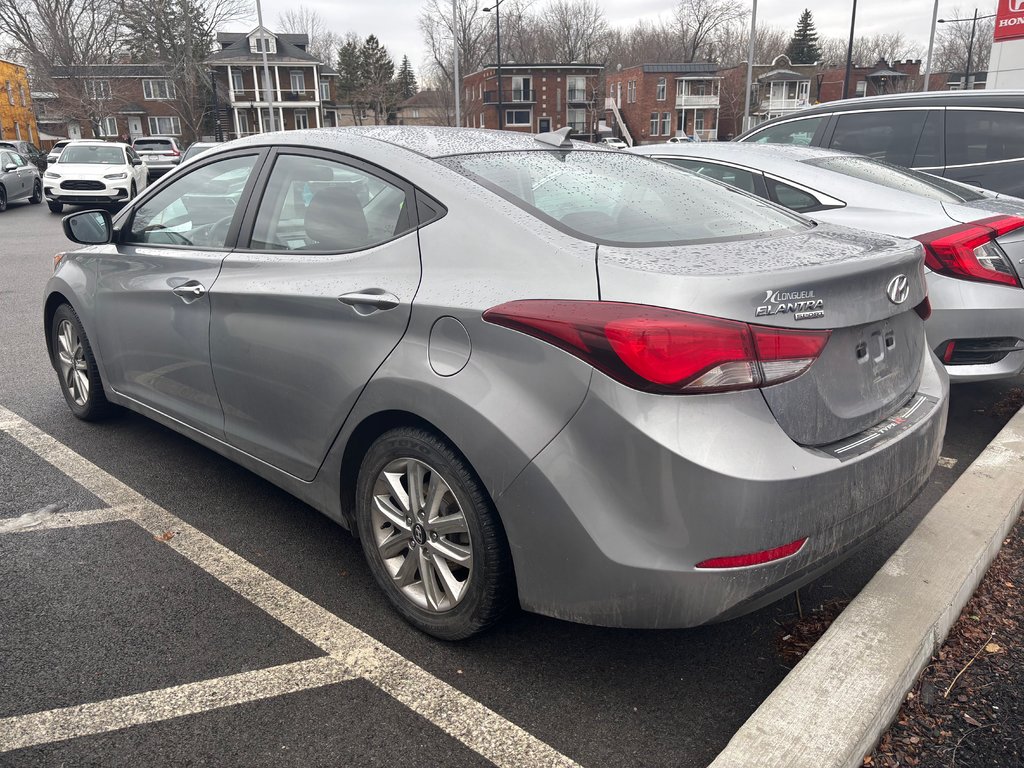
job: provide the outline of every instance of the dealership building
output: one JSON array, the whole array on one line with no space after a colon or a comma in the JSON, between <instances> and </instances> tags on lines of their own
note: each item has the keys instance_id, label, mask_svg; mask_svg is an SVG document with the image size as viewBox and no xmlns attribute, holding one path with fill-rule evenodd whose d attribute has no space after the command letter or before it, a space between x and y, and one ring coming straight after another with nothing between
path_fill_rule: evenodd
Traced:
<instances>
[{"instance_id":1,"label":"dealership building","mask_svg":"<svg viewBox=\"0 0 1024 768\"><path fill-rule=\"evenodd\" d=\"M1024 0L999 0L995 23L994 39L989 66L987 87L998 89L1024 89Z\"/></svg>"}]
</instances>

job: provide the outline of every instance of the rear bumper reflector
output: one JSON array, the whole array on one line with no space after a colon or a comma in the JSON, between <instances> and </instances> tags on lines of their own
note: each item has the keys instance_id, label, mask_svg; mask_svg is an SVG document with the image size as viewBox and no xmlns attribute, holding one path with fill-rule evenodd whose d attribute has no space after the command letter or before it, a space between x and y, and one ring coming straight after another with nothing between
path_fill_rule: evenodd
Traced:
<instances>
[{"instance_id":1,"label":"rear bumper reflector","mask_svg":"<svg viewBox=\"0 0 1024 768\"><path fill-rule=\"evenodd\" d=\"M793 555L801 550L808 538L804 537L779 547L748 554L713 558L697 563L696 568L707 569L719 569L738 568L764 564L782 559Z\"/></svg>"}]
</instances>

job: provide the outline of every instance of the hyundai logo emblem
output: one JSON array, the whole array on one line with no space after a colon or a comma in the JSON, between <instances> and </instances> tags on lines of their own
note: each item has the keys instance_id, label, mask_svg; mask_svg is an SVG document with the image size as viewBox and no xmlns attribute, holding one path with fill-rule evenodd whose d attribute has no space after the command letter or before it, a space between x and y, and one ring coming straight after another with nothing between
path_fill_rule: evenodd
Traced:
<instances>
[{"instance_id":1,"label":"hyundai logo emblem","mask_svg":"<svg viewBox=\"0 0 1024 768\"><path fill-rule=\"evenodd\" d=\"M886 290L886 294L891 302L898 305L906 301L909 295L910 289L908 278L904 275L900 274L891 279L888 284Z\"/></svg>"}]
</instances>

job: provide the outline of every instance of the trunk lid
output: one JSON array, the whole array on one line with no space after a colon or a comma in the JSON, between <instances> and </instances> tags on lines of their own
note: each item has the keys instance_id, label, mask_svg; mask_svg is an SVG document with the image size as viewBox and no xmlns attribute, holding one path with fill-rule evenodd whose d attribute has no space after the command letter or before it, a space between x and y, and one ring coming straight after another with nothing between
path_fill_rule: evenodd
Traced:
<instances>
[{"instance_id":1,"label":"trunk lid","mask_svg":"<svg viewBox=\"0 0 1024 768\"><path fill-rule=\"evenodd\" d=\"M926 298L922 246L912 241L830 225L821 225L801 232L745 240L650 248L598 246L598 259L601 299L661 306L771 327L832 330L830 340L809 370L794 380L761 389L776 419L793 440L809 447L829 444L871 427L903 406L917 390L926 353L924 324L913 308ZM899 303L893 303L886 292L893 280L900 284Z\"/></svg>"}]
</instances>

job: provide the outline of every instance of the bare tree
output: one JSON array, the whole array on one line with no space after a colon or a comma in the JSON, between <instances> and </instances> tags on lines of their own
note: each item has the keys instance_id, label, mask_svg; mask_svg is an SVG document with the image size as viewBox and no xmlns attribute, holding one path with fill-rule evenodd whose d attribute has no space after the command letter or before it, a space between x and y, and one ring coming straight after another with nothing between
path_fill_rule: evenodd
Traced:
<instances>
[{"instance_id":1,"label":"bare tree","mask_svg":"<svg viewBox=\"0 0 1024 768\"><path fill-rule=\"evenodd\" d=\"M714 57L723 68L733 66L746 61L748 54L748 44L750 35L749 24L737 19L723 28L723 33L719 36ZM785 53L791 34L782 27L763 25L756 30L754 44L754 64L770 64L779 56Z\"/></svg>"},{"instance_id":2,"label":"bare tree","mask_svg":"<svg viewBox=\"0 0 1024 768\"><path fill-rule=\"evenodd\" d=\"M308 38L307 52L314 56L325 65L333 68L336 62L337 52L342 42L341 36L328 28L323 18L318 12L302 4L278 14L276 31L291 34L305 34Z\"/></svg>"},{"instance_id":3,"label":"bare tree","mask_svg":"<svg viewBox=\"0 0 1024 768\"><path fill-rule=\"evenodd\" d=\"M551 60L568 62L596 60L601 54L598 47L608 27L601 3L597 0L553 0L543 11L540 18L543 27L552 38L553 46Z\"/></svg>"},{"instance_id":4,"label":"bare tree","mask_svg":"<svg viewBox=\"0 0 1024 768\"><path fill-rule=\"evenodd\" d=\"M958 8L951 13L949 18L961 20L955 23L945 23L939 26L935 41L933 72L948 72L961 77L968 68L967 56L970 43L972 23L971 15ZM994 19L978 20L974 35L973 48L971 53L970 72L987 71L994 35Z\"/></svg>"},{"instance_id":5,"label":"bare tree","mask_svg":"<svg viewBox=\"0 0 1024 768\"><path fill-rule=\"evenodd\" d=\"M75 67L107 61L118 47L119 18L116 0L6 0L0 0L0 32L22 51L24 57L34 70L45 70L51 66Z\"/></svg>"},{"instance_id":6,"label":"bare tree","mask_svg":"<svg viewBox=\"0 0 1024 768\"><path fill-rule=\"evenodd\" d=\"M727 30L732 22L747 18L748 14L745 4L737 0L680 0L675 12L676 20L681 30L684 41L684 53L685 61L691 62L701 58L711 58L718 43L721 34Z\"/></svg>"}]
</instances>

